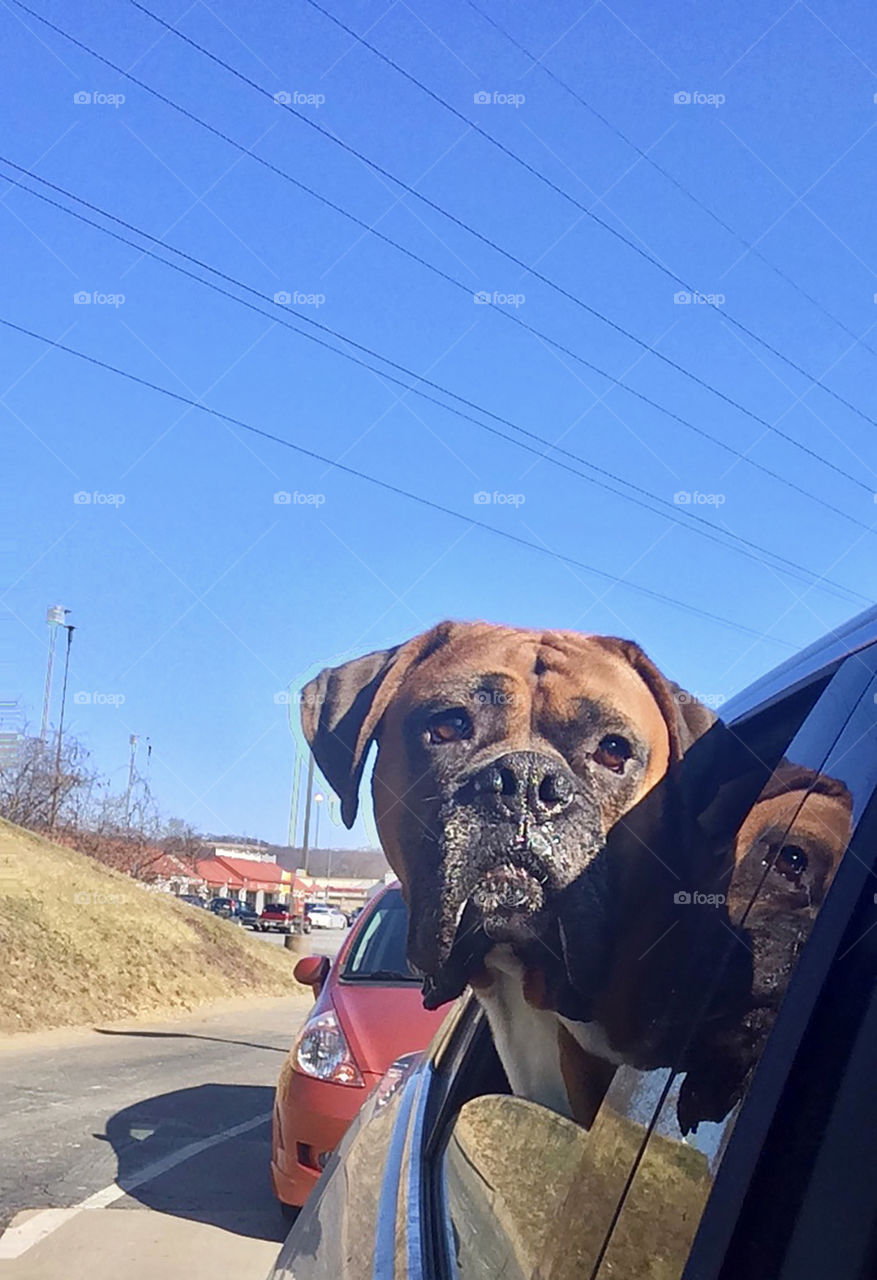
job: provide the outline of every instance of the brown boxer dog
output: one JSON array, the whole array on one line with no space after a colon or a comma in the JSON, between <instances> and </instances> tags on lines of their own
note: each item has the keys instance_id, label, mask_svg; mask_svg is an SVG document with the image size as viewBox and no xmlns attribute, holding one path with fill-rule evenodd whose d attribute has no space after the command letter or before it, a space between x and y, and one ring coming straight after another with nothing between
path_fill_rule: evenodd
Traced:
<instances>
[{"instance_id":1,"label":"brown boxer dog","mask_svg":"<svg viewBox=\"0 0 877 1280\"><path fill-rule=\"evenodd\" d=\"M678 828L678 796L664 785L692 743L710 730L717 717L665 678L637 645L627 640L562 631L536 631L479 623L446 622L392 649L373 653L323 671L302 690L302 723L317 764L341 800L342 818L349 828L356 816L361 776L371 742L379 747L373 778L374 813L385 854L403 886L410 913L408 959L424 976L424 1002L431 1008L455 997L471 982L486 1011L501 1060L514 1092L586 1121L594 1108L585 1080L602 1077L604 1090L618 1062L636 1059L635 1047L625 1045L624 1014L613 1025L612 992L627 986L616 1002L620 1008L629 997L629 958L661 929L670 890L681 873L670 866L683 842L666 834ZM606 854L607 834L622 816L636 809L638 815L616 860ZM660 897L658 918L650 907Z\"/></svg>"}]
</instances>

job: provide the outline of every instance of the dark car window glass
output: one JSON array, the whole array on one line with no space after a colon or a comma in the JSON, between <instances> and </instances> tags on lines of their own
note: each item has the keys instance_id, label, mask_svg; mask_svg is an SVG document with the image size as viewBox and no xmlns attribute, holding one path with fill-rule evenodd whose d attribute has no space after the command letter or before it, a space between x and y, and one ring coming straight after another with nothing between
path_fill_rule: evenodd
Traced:
<instances>
[{"instance_id":1,"label":"dark car window glass","mask_svg":"<svg viewBox=\"0 0 877 1280\"><path fill-rule=\"evenodd\" d=\"M373 909L352 946L341 974L342 980L384 979L419 982L419 978L409 967L406 956L406 943L408 923L408 912L399 890L389 890Z\"/></svg>"},{"instance_id":2,"label":"dark car window glass","mask_svg":"<svg viewBox=\"0 0 877 1280\"><path fill-rule=\"evenodd\" d=\"M739 770L722 779L694 774L710 803L692 847L709 846L709 853L651 873L664 895L657 907L647 895L636 949L631 950L622 997L627 1060L640 1067L605 1068L612 1082L588 1129L577 1128L559 1177L543 1166L542 1154L571 1123L529 1103L529 1124L520 1129L518 1178L534 1178L528 1197L503 1194L500 1213L482 1212L476 1238L466 1217L466 1196L500 1194L488 1171L496 1153L512 1142L522 1099L508 1099L512 1110L482 1108L474 1126L470 1102L459 1112L467 1127L454 1126L442 1166L445 1207L460 1280L498 1274L556 1280L589 1275L599 1262L629 1180L636 1172L637 1196L626 1200L628 1243L602 1275L669 1280L679 1274L728 1137L724 1121L745 1087L782 995L789 973L846 845L850 824L850 796L841 780L820 777L818 769L867 680L863 676L847 700L831 696L827 675L751 719L753 749L741 752ZM541 1200L553 1234L531 1220L531 1199ZM825 693L827 710L820 731L813 731L814 711ZM673 1069L686 1053L693 1059L686 1077L678 1078ZM478 1168L484 1173L487 1189L479 1190ZM687 1132L679 1130L678 1106ZM689 1044L697 1027L701 1040Z\"/></svg>"},{"instance_id":3,"label":"dark car window glass","mask_svg":"<svg viewBox=\"0 0 877 1280\"><path fill-rule=\"evenodd\" d=\"M678 1049L675 1070L619 1072L605 1102L630 1115L630 1100L642 1099L651 1129L597 1275L603 1280L619 1275L676 1280L681 1274L718 1166L730 1141L746 1093L797 964L850 840L854 819L873 788L874 767L862 769L861 755L875 756L873 742L854 732L855 750L831 750L845 723L819 727L821 707L793 741L739 828L726 866L716 921L725 937L701 951L701 964L715 972L700 999L700 1007ZM709 1177L665 1180L662 1165L667 1144L702 1160ZM691 1000L676 999L677 1014L695 1013ZM669 1219L685 1226L674 1233L665 1228ZM643 1249L644 1231L650 1240L648 1251Z\"/></svg>"}]
</instances>

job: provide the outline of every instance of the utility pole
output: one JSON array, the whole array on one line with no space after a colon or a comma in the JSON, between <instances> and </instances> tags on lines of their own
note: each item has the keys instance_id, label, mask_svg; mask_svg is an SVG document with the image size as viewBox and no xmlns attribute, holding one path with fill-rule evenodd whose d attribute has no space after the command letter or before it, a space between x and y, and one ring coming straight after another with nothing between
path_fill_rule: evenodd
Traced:
<instances>
[{"instance_id":1,"label":"utility pole","mask_svg":"<svg viewBox=\"0 0 877 1280\"><path fill-rule=\"evenodd\" d=\"M314 846L315 852L319 847L319 830L320 808L325 798L321 792L316 792L312 798L316 807L315 830L315 835Z\"/></svg>"},{"instance_id":2,"label":"utility pole","mask_svg":"<svg viewBox=\"0 0 877 1280\"><path fill-rule=\"evenodd\" d=\"M61 762L63 739L63 729L72 639L75 626L64 623L67 634L63 683L58 729L53 791L52 796L49 830L54 831L59 799Z\"/></svg>"},{"instance_id":3,"label":"utility pole","mask_svg":"<svg viewBox=\"0 0 877 1280\"><path fill-rule=\"evenodd\" d=\"M129 734L130 754L128 780L126 795L125 812L125 825L127 830L130 819L130 811L132 794L135 776L135 765L136 753L139 740L138 734Z\"/></svg>"},{"instance_id":4,"label":"utility pole","mask_svg":"<svg viewBox=\"0 0 877 1280\"><path fill-rule=\"evenodd\" d=\"M290 803L290 809L288 835L288 846L294 849L298 822L298 813L301 790L301 761L296 757L293 769Z\"/></svg>"},{"instance_id":5,"label":"utility pole","mask_svg":"<svg viewBox=\"0 0 877 1280\"><path fill-rule=\"evenodd\" d=\"M302 856L304 872L309 873L309 843L310 821L311 801L314 772L314 758L311 752L309 756L306 789Z\"/></svg>"},{"instance_id":6,"label":"utility pole","mask_svg":"<svg viewBox=\"0 0 877 1280\"><path fill-rule=\"evenodd\" d=\"M49 721L55 650L58 627L64 624L64 619L69 610L58 605L47 608L46 620L50 628L50 635L43 709L40 734L40 740L44 743L46 739Z\"/></svg>"}]
</instances>

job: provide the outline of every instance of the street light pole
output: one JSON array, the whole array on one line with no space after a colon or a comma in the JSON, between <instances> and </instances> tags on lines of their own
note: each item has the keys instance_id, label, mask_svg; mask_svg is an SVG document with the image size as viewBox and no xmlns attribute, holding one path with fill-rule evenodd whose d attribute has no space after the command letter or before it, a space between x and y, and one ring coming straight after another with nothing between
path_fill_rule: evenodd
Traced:
<instances>
[{"instance_id":1,"label":"street light pole","mask_svg":"<svg viewBox=\"0 0 877 1280\"><path fill-rule=\"evenodd\" d=\"M314 772L314 758L312 752L309 754L306 790L302 855L304 872L307 874L309 870L309 841L311 800Z\"/></svg>"},{"instance_id":2,"label":"street light pole","mask_svg":"<svg viewBox=\"0 0 877 1280\"><path fill-rule=\"evenodd\" d=\"M135 761L137 748L139 740L138 734L129 734L130 754L128 780L126 795L125 810L125 825L127 830L130 820L130 808L135 775Z\"/></svg>"},{"instance_id":3,"label":"street light pole","mask_svg":"<svg viewBox=\"0 0 877 1280\"><path fill-rule=\"evenodd\" d=\"M63 741L63 729L72 639L75 626L70 624L63 624L67 632L67 639L61 701L59 719L54 779L49 827L49 831L54 831L59 799L61 758Z\"/></svg>"},{"instance_id":4,"label":"street light pole","mask_svg":"<svg viewBox=\"0 0 877 1280\"><path fill-rule=\"evenodd\" d=\"M296 757L293 767L291 789L288 834L288 844L290 848L294 848L297 831L298 813L301 794L301 761Z\"/></svg>"},{"instance_id":5,"label":"street light pole","mask_svg":"<svg viewBox=\"0 0 877 1280\"><path fill-rule=\"evenodd\" d=\"M40 740L44 743L47 735L50 712L51 694L53 679L54 660L58 626L64 625L64 617L69 612L60 605L48 607L46 620L50 628L50 636L42 717L40 735Z\"/></svg>"},{"instance_id":6,"label":"street light pole","mask_svg":"<svg viewBox=\"0 0 877 1280\"><path fill-rule=\"evenodd\" d=\"M315 845L314 843L315 852L319 847L319 825L321 806L325 798L322 792L316 792L313 797L316 815L315 820ZM326 894L326 900L328 897L328 888Z\"/></svg>"}]
</instances>

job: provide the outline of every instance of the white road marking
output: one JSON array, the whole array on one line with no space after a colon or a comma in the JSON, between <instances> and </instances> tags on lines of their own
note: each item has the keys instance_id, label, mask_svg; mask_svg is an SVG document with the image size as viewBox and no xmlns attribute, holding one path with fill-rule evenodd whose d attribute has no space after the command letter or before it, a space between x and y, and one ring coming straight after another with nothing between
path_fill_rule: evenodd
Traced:
<instances>
[{"instance_id":1,"label":"white road marking","mask_svg":"<svg viewBox=\"0 0 877 1280\"><path fill-rule=\"evenodd\" d=\"M183 1162L214 1146L258 1127L271 1119L271 1111L183 1147L126 1178L123 1185L115 1182L91 1195L76 1205L68 1208L50 1208L37 1213L18 1226L9 1227L0 1238L0 1260L11 1260L19 1257L82 1211L104 1208Z\"/></svg>"}]
</instances>

